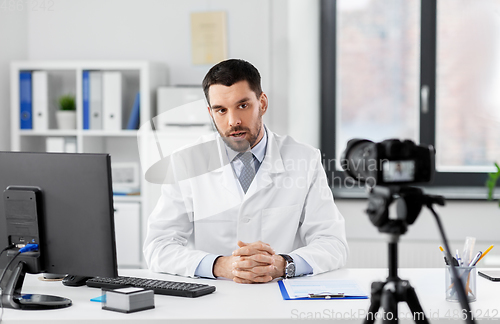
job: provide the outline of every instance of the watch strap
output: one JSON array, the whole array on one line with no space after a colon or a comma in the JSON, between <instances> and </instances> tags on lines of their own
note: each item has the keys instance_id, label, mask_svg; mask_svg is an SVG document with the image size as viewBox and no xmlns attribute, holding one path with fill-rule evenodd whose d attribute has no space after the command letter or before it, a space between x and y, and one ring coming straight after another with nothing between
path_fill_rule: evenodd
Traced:
<instances>
[{"instance_id":1,"label":"watch strap","mask_svg":"<svg viewBox=\"0 0 500 324\"><path fill-rule=\"evenodd\" d=\"M285 259L285 261L289 263L293 263L294 262L292 257L286 254L278 254L281 256Z\"/></svg>"},{"instance_id":2,"label":"watch strap","mask_svg":"<svg viewBox=\"0 0 500 324\"><path fill-rule=\"evenodd\" d=\"M283 257L286 263L285 266L285 278L291 278L295 276L295 265L294 261L292 257L286 254L278 254ZM288 269L292 268L292 274L288 273Z\"/></svg>"}]
</instances>

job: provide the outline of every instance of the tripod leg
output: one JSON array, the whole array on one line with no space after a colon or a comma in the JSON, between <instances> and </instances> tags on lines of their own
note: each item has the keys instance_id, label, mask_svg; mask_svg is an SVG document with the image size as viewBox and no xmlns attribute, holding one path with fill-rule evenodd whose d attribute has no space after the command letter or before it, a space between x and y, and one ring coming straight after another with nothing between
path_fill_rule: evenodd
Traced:
<instances>
[{"instance_id":1,"label":"tripod leg","mask_svg":"<svg viewBox=\"0 0 500 324\"><path fill-rule=\"evenodd\" d=\"M396 283L390 281L385 287L382 293L382 297L381 301L382 309L384 310L383 319L383 323L398 323L398 300L397 296Z\"/></svg>"},{"instance_id":2,"label":"tripod leg","mask_svg":"<svg viewBox=\"0 0 500 324\"><path fill-rule=\"evenodd\" d=\"M381 296L383 288L385 284L385 282L373 282L371 286L371 301L369 309L363 322L365 324L373 324L375 320L376 315L380 307Z\"/></svg>"},{"instance_id":3,"label":"tripod leg","mask_svg":"<svg viewBox=\"0 0 500 324\"><path fill-rule=\"evenodd\" d=\"M402 281L401 285L405 292L405 299L410 309L413 314L413 319L416 323L421 324L429 324L428 320L424 312L413 287L409 283L408 281Z\"/></svg>"}]
</instances>

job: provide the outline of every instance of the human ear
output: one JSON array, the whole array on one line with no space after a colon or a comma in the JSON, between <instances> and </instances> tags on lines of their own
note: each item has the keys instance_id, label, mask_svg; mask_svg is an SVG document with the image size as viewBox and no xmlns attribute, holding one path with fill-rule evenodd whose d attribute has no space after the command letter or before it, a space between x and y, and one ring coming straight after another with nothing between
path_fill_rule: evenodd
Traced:
<instances>
[{"instance_id":1,"label":"human ear","mask_svg":"<svg viewBox=\"0 0 500 324\"><path fill-rule=\"evenodd\" d=\"M263 91L259 99L260 103L260 107L262 115L264 115L266 113L268 106L268 100L267 96Z\"/></svg>"}]
</instances>

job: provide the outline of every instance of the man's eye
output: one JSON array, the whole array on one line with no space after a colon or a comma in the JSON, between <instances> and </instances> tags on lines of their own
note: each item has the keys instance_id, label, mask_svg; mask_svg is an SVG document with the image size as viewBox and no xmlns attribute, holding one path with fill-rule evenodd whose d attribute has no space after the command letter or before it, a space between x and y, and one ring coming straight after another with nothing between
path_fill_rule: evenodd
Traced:
<instances>
[{"instance_id":1,"label":"man's eye","mask_svg":"<svg viewBox=\"0 0 500 324\"><path fill-rule=\"evenodd\" d=\"M219 109L217 112L220 114L222 114L226 112L226 110L224 107L223 109Z\"/></svg>"},{"instance_id":2,"label":"man's eye","mask_svg":"<svg viewBox=\"0 0 500 324\"><path fill-rule=\"evenodd\" d=\"M245 108L249 105L245 103L246 104L242 104L238 107L243 108Z\"/></svg>"}]
</instances>

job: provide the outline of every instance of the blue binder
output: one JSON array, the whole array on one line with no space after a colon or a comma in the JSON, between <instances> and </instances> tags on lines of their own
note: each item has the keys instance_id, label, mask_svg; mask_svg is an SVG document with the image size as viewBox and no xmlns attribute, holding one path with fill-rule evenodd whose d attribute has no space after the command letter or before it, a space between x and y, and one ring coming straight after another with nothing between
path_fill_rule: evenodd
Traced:
<instances>
[{"instance_id":1,"label":"blue binder","mask_svg":"<svg viewBox=\"0 0 500 324\"><path fill-rule=\"evenodd\" d=\"M32 75L31 71L21 71L19 77L20 110L20 129L33 129L32 114Z\"/></svg>"},{"instance_id":2,"label":"blue binder","mask_svg":"<svg viewBox=\"0 0 500 324\"><path fill-rule=\"evenodd\" d=\"M130 130L139 129L140 113L140 95L139 91L136 95L133 107L129 117L128 123L126 129Z\"/></svg>"},{"instance_id":3,"label":"blue binder","mask_svg":"<svg viewBox=\"0 0 500 324\"><path fill-rule=\"evenodd\" d=\"M90 90L89 71L83 71L82 87L83 105L83 129L90 129L90 103L89 105L90 97Z\"/></svg>"}]
</instances>

